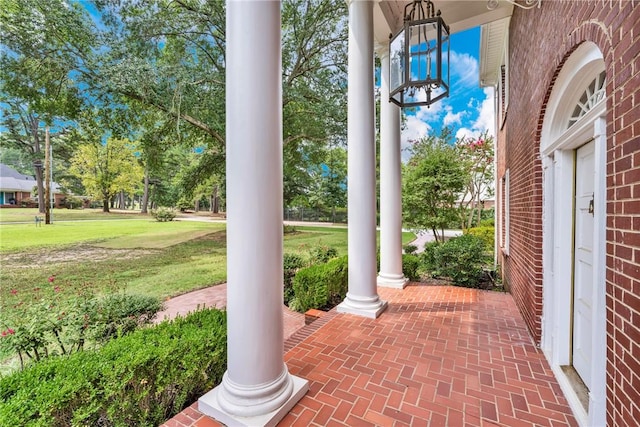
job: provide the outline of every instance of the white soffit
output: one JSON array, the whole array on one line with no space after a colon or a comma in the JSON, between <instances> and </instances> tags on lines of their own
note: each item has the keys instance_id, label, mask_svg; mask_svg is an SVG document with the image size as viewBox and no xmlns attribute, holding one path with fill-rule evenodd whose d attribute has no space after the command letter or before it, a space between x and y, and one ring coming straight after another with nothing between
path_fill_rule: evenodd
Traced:
<instances>
[{"instance_id":1,"label":"white soffit","mask_svg":"<svg viewBox=\"0 0 640 427\"><path fill-rule=\"evenodd\" d=\"M480 58L479 62L480 72L480 86L495 86L500 78L500 68L503 63L506 38L508 34L510 16L503 19L482 25L481 27L480 48Z\"/></svg>"},{"instance_id":2,"label":"white soffit","mask_svg":"<svg viewBox=\"0 0 640 427\"><path fill-rule=\"evenodd\" d=\"M451 34L496 21L511 16L514 6L505 1L500 2L495 10L488 10L486 0L432 0L436 10L440 10L444 21L449 25ZM377 43L388 43L390 33L395 33L401 28L404 18L404 7L413 1L410 0L380 0L374 10L374 36ZM455 51L455 46L451 47Z\"/></svg>"}]
</instances>

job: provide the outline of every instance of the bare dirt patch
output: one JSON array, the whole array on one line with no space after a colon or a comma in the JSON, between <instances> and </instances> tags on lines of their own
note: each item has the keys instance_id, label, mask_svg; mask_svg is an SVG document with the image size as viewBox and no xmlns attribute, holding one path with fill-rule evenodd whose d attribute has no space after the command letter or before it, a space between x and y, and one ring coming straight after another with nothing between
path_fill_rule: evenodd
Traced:
<instances>
[{"instance_id":1,"label":"bare dirt patch","mask_svg":"<svg viewBox=\"0 0 640 427\"><path fill-rule=\"evenodd\" d=\"M68 248L56 249L45 248L24 252L0 255L0 263L3 267L24 268L38 267L47 265L71 262L94 261L101 261L109 259L135 259L156 252L156 251L148 249L113 249L101 248L88 245L80 245Z\"/></svg>"}]
</instances>

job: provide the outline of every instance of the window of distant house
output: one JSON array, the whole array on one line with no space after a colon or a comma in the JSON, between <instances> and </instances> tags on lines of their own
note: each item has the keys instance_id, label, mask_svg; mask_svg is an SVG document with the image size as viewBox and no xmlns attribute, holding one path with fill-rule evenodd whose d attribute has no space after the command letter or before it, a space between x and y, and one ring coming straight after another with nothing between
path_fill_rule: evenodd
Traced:
<instances>
[{"instance_id":1,"label":"window of distant house","mask_svg":"<svg viewBox=\"0 0 640 427\"><path fill-rule=\"evenodd\" d=\"M598 103L605 98L605 78L606 76L604 70L590 83L583 93L575 106L567 127L568 128L572 126Z\"/></svg>"}]
</instances>

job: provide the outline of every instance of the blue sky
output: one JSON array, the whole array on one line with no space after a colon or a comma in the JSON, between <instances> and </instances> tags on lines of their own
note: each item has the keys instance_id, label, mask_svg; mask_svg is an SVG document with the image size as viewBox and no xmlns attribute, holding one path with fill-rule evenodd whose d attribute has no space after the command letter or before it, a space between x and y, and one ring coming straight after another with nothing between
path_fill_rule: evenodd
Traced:
<instances>
[{"instance_id":1,"label":"blue sky","mask_svg":"<svg viewBox=\"0 0 640 427\"><path fill-rule=\"evenodd\" d=\"M439 134L443 126L452 126L456 137L471 136L476 136L487 130L494 136L493 89L479 87L479 66L480 28L478 27L451 35L450 72L450 96L430 106L418 108L416 112L407 112L406 125L402 132L402 143L403 149L409 145L411 140L415 140L431 134ZM403 158L409 157L407 153L403 150Z\"/></svg>"}]
</instances>

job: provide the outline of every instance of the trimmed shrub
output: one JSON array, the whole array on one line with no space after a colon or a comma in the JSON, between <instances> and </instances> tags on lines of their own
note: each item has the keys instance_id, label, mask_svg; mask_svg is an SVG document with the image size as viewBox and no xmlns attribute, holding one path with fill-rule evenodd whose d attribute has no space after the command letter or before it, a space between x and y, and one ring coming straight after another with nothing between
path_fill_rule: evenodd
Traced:
<instances>
[{"instance_id":1,"label":"trimmed shrub","mask_svg":"<svg viewBox=\"0 0 640 427\"><path fill-rule=\"evenodd\" d=\"M287 306L294 296L293 284L293 280L297 272L306 265L305 261L301 255L290 253L284 253L283 260L284 283L283 296L284 302Z\"/></svg>"},{"instance_id":2,"label":"trimmed shrub","mask_svg":"<svg viewBox=\"0 0 640 427\"><path fill-rule=\"evenodd\" d=\"M417 281L421 278L418 274L418 270L420 263L419 257L415 255L409 254L404 254L402 257L402 268L404 276L411 281Z\"/></svg>"},{"instance_id":3,"label":"trimmed shrub","mask_svg":"<svg viewBox=\"0 0 640 427\"><path fill-rule=\"evenodd\" d=\"M82 198L76 196L68 195L66 197L61 200L62 204L68 209L78 209L82 207L83 206L83 202Z\"/></svg>"},{"instance_id":4,"label":"trimmed shrub","mask_svg":"<svg viewBox=\"0 0 640 427\"><path fill-rule=\"evenodd\" d=\"M0 418L3 426L60 426L79 425L102 426L156 426L178 413L188 404L220 382L226 367L226 316L224 311L212 309L199 311L171 322L165 322L153 328L145 328L111 341L98 350L78 352L68 356L49 358L26 369L0 379Z\"/></svg>"},{"instance_id":5,"label":"trimmed shrub","mask_svg":"<svg viewBox=\"0 0 640 427\"><path fill-rule=\"evenodd\" d=\"M479 237L484 242L486 251L493 252L495 239L494 240L495 232L495 228L492 226L482 226L468 229L465 232L465 234L473 235Z\"/></svg>"},{"instance_id":6,"label":"trimmed shrub","mask_svg":"<svg viewBox=\"0 0 640 427\"><path fill-rule=\"evenodd\" d=\"M338 252L336 248L329 246L323 246L321 245L310 248L309 253L310 257L309 262L310 265L319 264L325 263L334 258L338 257Z\"/></svg>"},{"instance_id":7,"label":"trimmed shrub","mask_svg":"<svg viewBox=\"0 0 640 427\"><path fill-rule=\"evenodd\" d=\"M415 254L417 250L418 249L416 245L410 244L408 244L403 247L405 255L406 254Z\"/></svg>"},{"instance_id":8,"label":"trimmed shrub","mask_svg":"<svg viewBox=\"0 0 640 427\"><path fill-rule=\"evenodd\" d=\"M283 234L294 234L298 232L297 229L297 227L293 225L284 225L283 228Z\"/></svg>"},{"instance_id":9,"label":"trimmed shrub","mask_svg":"<svg viewBox=\"0 0 640 427\"><path fill-rule=\"evenodd\" d=\"M159 222L167 222L172 221L176 216L176 212L172 209L163 207L159 207L159 208L151 212L151 215Z\"/></svg>"},{"instance_id":10,"label":"trimmed shrub","mask_svg":"<svg viewBox=\"0 0 640 427\"><path fill-rule=\"evenodd\" d=\"M96 305L94 313L90 313L94 319L94 325L93 338L99 342L104 342L112 338L124 335L131 332L140 326L150 323L153 319L158 311L162 310L163 306L162 302L158 298L142 295L118 293L109 295L99 300Z\"/></svg>"},{"instance_id":11,"label":"trimmed shrub","mask_svg":"<svg viewBox=\"0 0 640 427\"><path fill-rule=\"evenodd\" d=\"M344 298L348 289L348 267L347 256L334 259L326 263L315 265L299 270L293 281L294 297L290 302L289 306L292 310L303 312L313 308L320 309L334 306Z\"/></svg>"},{"instance_id":12,"label":"trimmed shrub","mask_svg":"<svg viewBox=\"0 0 640 427\"><path fill-rule=\"evenodd\" d=\"M456 285L468 287L478 287L483 276L483 269L486 259L484 252L485 243L481 238L470 234L465 235L453 238L443 243L431 242L425 245L425 250L421 258L423 268L429 272L433 277L449 277Z\"/></svg>"}]
</instances>

